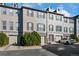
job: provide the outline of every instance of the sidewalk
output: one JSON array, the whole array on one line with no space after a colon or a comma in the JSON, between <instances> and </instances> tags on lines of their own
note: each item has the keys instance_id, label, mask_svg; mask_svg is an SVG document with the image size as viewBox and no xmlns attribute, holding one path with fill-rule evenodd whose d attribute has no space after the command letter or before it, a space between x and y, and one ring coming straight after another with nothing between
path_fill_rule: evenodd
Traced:
<instances>
[{"instance_id":1,"label":"sidewalk","mask_svg":"<svg viewBox=\"0 0 79 59\"><path fill-rule=\"evenodd\" d=\"M21 46L17 46L7 45L9 46L1 47L0 46L0 51L10 51L15 50L19 50L32 49L41 49L41 46L23 46L25 47Z\"/></svg>"}]
</instances>

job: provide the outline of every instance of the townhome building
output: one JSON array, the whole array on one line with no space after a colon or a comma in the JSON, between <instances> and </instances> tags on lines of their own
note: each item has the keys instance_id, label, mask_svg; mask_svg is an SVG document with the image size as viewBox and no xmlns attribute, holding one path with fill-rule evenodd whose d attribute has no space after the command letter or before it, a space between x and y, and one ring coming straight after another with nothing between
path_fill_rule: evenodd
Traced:
<instances>
[{"instance_id":1,"label":"townhome building","mask_svg":"<svg viewBox=\"0 0 79 59\"><path fill-rule=\"evenodd\" d=\"M19 40L19 36L25 33L26 32L30 32L34 31L38 32L41 37L41 45L45 45L45 44L49 43L53 44L51 43L56 42L60 40L64 37L69 37L70 34L74 34L78 36L79 36L79 15L71 17L64 16L64 14L58 13L54 11L51 11L50 8L47 8L47 10L41 10L28 7L24 7L24 6L20 8L17 8L5 6L0 5L0 32L3 32L7 34L9 38L9 44L18 43Z\"/></svg>"}]
</instances>

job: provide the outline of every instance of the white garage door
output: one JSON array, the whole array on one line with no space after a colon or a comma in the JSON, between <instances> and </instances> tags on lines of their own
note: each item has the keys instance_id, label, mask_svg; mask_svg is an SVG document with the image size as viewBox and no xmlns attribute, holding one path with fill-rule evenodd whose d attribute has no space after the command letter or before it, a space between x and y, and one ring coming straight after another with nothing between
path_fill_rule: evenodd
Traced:
<instances>
[{"instance_id":1,"label":"white garage door","mask_svg":"<svg viewBox=\"0 0 79 59\"><path fill-rule=\"evenodd\" d=\"M9 44L12 44L17 43L17 36L9 36Z\"/></svg>"},{"instance_id":2,"label":"white garage door","mask_svg":"<svg viewBox=\"0 0 79 59\"><path fill-rule=\"evenodd\" d=\"M58 41L61 40L61 36L60 35L56 35L56 40L54 41Z\"/></svg>"}]
</instances>

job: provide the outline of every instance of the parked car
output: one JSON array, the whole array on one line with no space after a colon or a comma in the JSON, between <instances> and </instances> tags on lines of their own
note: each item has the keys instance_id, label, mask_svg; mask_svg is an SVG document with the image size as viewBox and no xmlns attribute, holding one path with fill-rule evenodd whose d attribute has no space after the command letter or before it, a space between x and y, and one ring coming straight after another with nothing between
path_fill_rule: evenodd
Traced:
<instances>
[{"instance_id":1,"label":"parked car","mask_svg":"<svg viewBox=\"0 0 79 59\"><path fill-rule=\"evenodd\" d=\"M68 38L70 39L64 38L60 40L59 39L59 43L65 44L69 45L67 44L74 44L76 42L74 41L76 40L72 39Z\"/></svg>"}]
</instances>

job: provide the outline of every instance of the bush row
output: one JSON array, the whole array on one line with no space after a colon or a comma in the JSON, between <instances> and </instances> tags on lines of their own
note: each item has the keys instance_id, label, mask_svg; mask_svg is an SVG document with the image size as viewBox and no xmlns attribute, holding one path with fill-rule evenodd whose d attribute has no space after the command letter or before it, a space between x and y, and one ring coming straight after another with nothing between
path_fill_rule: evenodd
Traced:
<instances>
[{"instance_id":1,"label":"bush row","mask_svg":"<svg viewBox=\"0 0 79 59\"><path fill-rule=\"evenodd\" d=\"M41 39L40 35L36 32L34 30L31 34L30 32L25 32L24 35L21 36L20 40L20 44L23 46L31 46L36 45L40 45Z\"/></svg>"},{"instance_id":2,"label":"bush row","mask_svg":"<svg viewBox=\"0 0 79 59\"><path fill-rule=\"evenodd\" d=\"M0 46L4 46L9 44L9 39L5 33L1 32L0 33Z\"/></svg>"}]
</instances>

